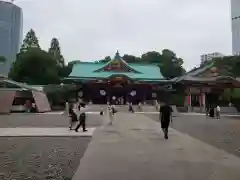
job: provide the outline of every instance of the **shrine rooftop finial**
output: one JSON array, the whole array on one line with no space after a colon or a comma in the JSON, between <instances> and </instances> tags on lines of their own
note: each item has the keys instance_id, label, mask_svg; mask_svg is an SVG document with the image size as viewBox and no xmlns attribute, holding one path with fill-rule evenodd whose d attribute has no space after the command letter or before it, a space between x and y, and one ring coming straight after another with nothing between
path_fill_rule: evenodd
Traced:
<instances>
[{"instance_id":1,"label":"shrine rooftop finial","mask_svg":"<svg viewBox=\"0 0 240 180\"><path fill-rule=\"evenodd\" d=\"M121 60L120 54L118 50L117 51L115 55L115 58L113 59L117 60Z\"/></svg>"}]
</instances>

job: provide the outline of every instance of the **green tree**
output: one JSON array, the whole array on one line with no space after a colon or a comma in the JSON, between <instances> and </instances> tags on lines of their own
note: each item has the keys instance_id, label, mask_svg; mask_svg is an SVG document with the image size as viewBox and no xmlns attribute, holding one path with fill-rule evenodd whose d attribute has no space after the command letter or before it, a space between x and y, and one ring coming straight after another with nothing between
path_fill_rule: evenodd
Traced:
<instances>
[{"instance_id":1,"label":"green tree","mask_svg":"<svg viewBox=\"0 0 240 180\"><path fill-rule=\"evenodd\" d=\"M142 62L159 65L161 72L165 78L171 79L172 78L183 75L185 72L184 68L182 67L183 63L183 59L177 57L175 53L170 50L166 49L164 49L161 53L154 51L148 52L144 54L141 56Z\"/></svg>"},{"instance_id":2,"label":"green tree","mask_svg":"<svg viewBox=\"0 0 240 180\"><path fill-rule=\"evenodd\" d=\"M20 53L24 53L25 52L29 50L27 49L34 48L40 48L39 42L34 30L32 29L30 29L27 33L24 40L23 39L23 43L20 50Z\"/></svg>"},{"instance_id":3,"label":"green tree","mask_svg":"<svg viewBox=\"0 0 240 180\"><path fill-rule=\"evenodd\" d=\"M4 56L0 56L0 64L4 64L7 60Z\"/></svg>"},{"instance_id":4,"label":"green tree","mask_svg":"<svg viewBox=\"0 0 240 180\"><path fill-rule=\"evenodd\" d=\"M97 63L106 63L110 61L111 61L111 57L110 56L106 56L104 59L94 62Z\"/></svg>"},{"instance_id":5,"label":"green tree","mask_svg":"<svg viewBox=\"0 0 240 180\"><path fill-rule=\"evenodd\" d=\"M170 60L171 58L171 60L176 59L177 59L176 54L172 51L167 49L163 49L162 52L162 56L165 58Z\"/></svg>"},{"instance_id":6,"label":"green tree","mask_svg":"<svg viewBox=\"0 0 240 180\"><path fill-rule=\"evenodd\" d=\"M48 51L53 57L56 61L58 66L63 67L65 66L65 64L63 56L62 56L59 42L57 38L53 38L51 41L50 47Z\"/></svg>"},{"instance_id":7,"label":"green tree","mask_svg":"<svg viewBox=\"0 0 240 180\"><path fill-rule=\"evenodd\" d=\"M142 62L147 63L154 64L158 64L162 63L161 60L161 54L159 52L153 51L149 51L149 52L142 54L141 58Z\"/></svg>"},{"instance_id":8,"label":"green tree","mask_svg":"<svg viewBox=\"0 0 240 180\"><path fill-rule=\"evenodd\" d=\"M137 63L141 62L141 58L139 57L138 57L131 55L126 54L122 57L123 59L124 60L128 63Z\"/></svg>"},{"instance_id":9,"label":"green tree","mask_svg":"<svg viewBox=\"0 0 240 180\"><path fill-rule=\"evenodd\" d=\"M30 48L24 53L22 53L18 54L17 59L13 64L12 68L9 75L13 80L30 84L35 84L44 85L48 84L59 83L59 80L57 67L56 62L53 58L53 57L49 55L49 53L38 48Z\"/></svg>"}]
</instances>

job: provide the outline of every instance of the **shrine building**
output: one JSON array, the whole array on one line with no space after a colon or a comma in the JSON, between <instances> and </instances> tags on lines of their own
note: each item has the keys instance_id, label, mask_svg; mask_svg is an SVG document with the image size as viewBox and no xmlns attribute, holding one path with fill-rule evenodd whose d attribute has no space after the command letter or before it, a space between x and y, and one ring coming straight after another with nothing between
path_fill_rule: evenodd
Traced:
<instances>
[{"instance_id":1,"label":"shrine building","mask_svg":"<svg viewBox=\"0 0 240 180\"><path fill-rule=\"evenodd\" d=\"M122 105L128 102L131 102L135 104L139 102L145 102L149 100L159 99L163 92L169 91L167 86L169 81L164 78L159 67L157 65L153 65L137 63L127 63L120 55L118 51L114 58L107 63L89 62L79 62L74 65L71 73L68 77L64 79L64 82L71 83L79 85L77 96L85 101L90 101L95 104L104 104L113 100L120 100Z\"/></svg>"},{"instance_id":2,"label":"shrine building","mask_svg":"<svg viewBox=\"0 0 240 180\"><path fill-rule=\"evenodd\" d=\"M228 72L224 68L217 67L215 62L211 62L204 67L200 67L193 70L180 77L177 77L172 80L175 84L178 84L178 88L185 92L186 97L185 98L185 104L188 108L188 111L192 111L194 106L195 110L199 107L199 112L204 112L206 107L214 106L214 108L217 104L221 106L226 106L222 100L224 91L228 89L240 88L240 81L236 78L228 74Z\"/></svg>"}]
</instances>

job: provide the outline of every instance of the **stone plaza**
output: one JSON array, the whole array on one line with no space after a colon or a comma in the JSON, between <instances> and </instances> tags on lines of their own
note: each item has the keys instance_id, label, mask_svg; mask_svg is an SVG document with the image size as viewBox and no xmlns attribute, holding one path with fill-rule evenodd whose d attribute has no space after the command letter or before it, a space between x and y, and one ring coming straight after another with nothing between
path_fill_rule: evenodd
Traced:
<instances>
[{"instance_id":1,"label":"stone plaza","mask_svg":"<svg viewBox=\"0 0 240 180\"><path fill-rule=\"evenodd\" d=\"M57 113L39 114L20 114L4 115L0 116L0 159L1 163L0 170L0 179L14 179L18 180L27 179L66 179L81 180L134 179L138 180L145 179L186 180L190 179L201 180L211 179L218 180L239 180L240 176L239 168L240 166L240 117L223 117L219 120L207 118L203 115L180 114L174 118L170 131L169 139L165 140L161 131L157 113L139 113L132 114L124 112L118 112L112 126L108 125L108 120L107 116L100 116L98 112L93 112L88 114L87 125L89 130L88 134L78 133L72 132L67 130L68 124L68 118Z\"/></svg>"}]
</instances>

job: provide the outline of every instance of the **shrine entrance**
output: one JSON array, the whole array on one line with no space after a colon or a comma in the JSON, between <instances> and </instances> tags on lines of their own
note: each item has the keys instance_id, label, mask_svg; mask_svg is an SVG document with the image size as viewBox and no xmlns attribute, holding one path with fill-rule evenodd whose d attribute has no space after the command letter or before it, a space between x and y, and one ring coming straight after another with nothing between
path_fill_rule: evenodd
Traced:
<instances>
[{"instance_id":1,"label":"shrine entrance","mask_svg":"<svg viewBox=\"0 0 240 180\"><path fill-rule=\"evenodd\" d=\"M118 84L114 85L111 89L110 87L109 96L109 102L112 102L116 104L121 105L126 104L127 96L127 88L120 84Z\"/></svg>"}]
</instances>

